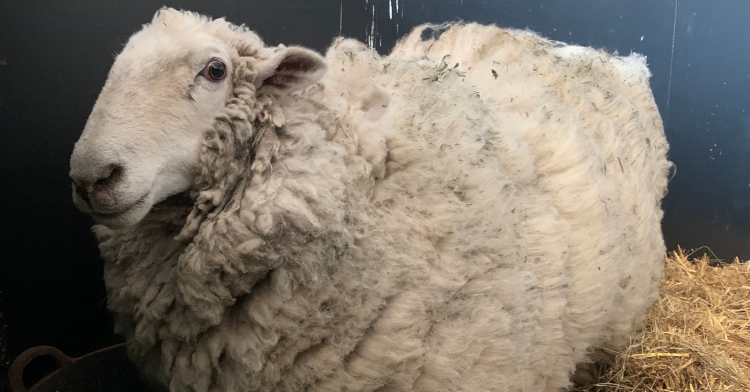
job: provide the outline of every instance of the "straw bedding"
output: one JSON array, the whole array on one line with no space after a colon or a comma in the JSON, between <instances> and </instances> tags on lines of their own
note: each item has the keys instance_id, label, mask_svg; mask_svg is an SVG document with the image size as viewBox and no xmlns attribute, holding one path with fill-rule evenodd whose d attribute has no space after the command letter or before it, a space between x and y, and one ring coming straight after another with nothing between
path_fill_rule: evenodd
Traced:
<instances>
[{"instance_id":1,"label":"straw bedding","mask_svg":"<svg viewBox=\"0 0 750 392\"><path fill-rule=\"evenodd\" d=\"M706 256L690 260L692 254L679 250L667 256L665 273L661 286L661 296L649 315L647 332L643 339L635 342L623 353L618 353L614 364L608 368L600 369L601 373L598 383L594 386L576 388L575 392L646 391L750 391L750 265L740 263L736 260L730 264L716 264Z\"/></svg>"}]
</instances>

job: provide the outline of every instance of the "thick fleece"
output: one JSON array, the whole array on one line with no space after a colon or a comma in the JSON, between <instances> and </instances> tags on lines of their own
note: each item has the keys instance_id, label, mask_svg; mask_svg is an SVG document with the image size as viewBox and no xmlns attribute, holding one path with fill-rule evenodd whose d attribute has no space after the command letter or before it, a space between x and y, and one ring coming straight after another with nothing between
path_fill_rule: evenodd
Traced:
<instances>
[{"instance_id":1,"label":"thick fleece","mask_svg":"<svg viewBox=\"0 0 750 392\"><path fill-rule=\"evenodd\" d=\"M570 376L595 348L620 349L640 333L647 311L657 297L665 250L660 227L669 163L662 124L648 84L649 73L643 56L615 57L593 49L567 46L527 32L470 24L418 27L385 58L354 40L337 39L326 55L329 71L319 84L290 95L260 94L254 86L256 48L238 51L233 79L235 93L206 136L201 158L203 169L193 186L191 206L160 204L136 227L117 231L95 226L106 268L105 277L118 332L126 336L130 354L147 374L172 391L556 391L570 384Z\"/></svg>"}]
</instances>

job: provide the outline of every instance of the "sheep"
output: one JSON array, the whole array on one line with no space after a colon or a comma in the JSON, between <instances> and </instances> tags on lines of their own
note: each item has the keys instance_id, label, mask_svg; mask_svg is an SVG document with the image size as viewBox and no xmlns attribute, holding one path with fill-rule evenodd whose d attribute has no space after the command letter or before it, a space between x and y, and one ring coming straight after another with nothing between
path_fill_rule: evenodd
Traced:
<instances>
[{"instance_id":1,"label":"sheep","mask_svg":"<svg viewBox=\"0 0 750 392\"><path fill-rule=\"evenodd\" d=\"M93 228L104 262L109 309L133 359L147 379L171 391L556 391L571 386L571 377L605 350L621 350L642 333L646 314L657 297L665 250L660 224L670 162L662 123L649 84L650 74L643 55L621 56L547 40L532 32L468 23L418 26L400 42L384 57L354 39L337 38L323 57L303 47L268 47L247 26L164 7L130 39L115 61L70 159L74 204L94 218Z\"/></svg>"}]
</instances>

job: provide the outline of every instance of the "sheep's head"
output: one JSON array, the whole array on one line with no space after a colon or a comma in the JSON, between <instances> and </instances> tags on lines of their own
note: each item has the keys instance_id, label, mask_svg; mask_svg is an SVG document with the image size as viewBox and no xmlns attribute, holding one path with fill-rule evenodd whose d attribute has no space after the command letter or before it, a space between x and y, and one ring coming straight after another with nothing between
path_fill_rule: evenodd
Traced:
<instances>
[{"instance_id":1,"label":"sheep's head","mask_svg":"<svg viewBox=\"0 0 750 392\"><path fill-rule=\"evenodd\" d=\"M70 176L73 183L73 199L78 208L94 217L96 222L114 228L130 227L144 218L154 205L174 195L188 191L198 170L199 156L204 132L211 128L215 116L224 106L233 93L232 73L238 61L250 61L257 72L254 83L258 93L283 94L316 82L325 73L325 64L319 55L303 48L265 48L260 38L243 26L234 26L223 19L211 20L196 14L166 8L158 11L152 21L131 37L121 53L117 56L104 86L72 154Z\"/></svg>"}]
</instances>

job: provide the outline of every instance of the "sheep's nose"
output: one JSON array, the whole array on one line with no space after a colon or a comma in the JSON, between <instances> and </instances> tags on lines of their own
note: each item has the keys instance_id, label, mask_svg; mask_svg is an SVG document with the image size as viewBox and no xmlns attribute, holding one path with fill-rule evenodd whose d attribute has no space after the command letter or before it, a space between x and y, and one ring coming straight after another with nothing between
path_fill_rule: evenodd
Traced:
<instances>
[{"instance_id":1,"label":"sheep's nose","mask_svg":"<svg viewBox=\"0 0 750 392\"><path fill-rule=\"evenodd\" d=\"M122 177L123 169L121 165L115 164L106 165L101 171L86 173L71 173L70 177L76 192L89 207L94 208L92 204L92 197L96 204L107 204L107 199L99 196L103 193L116 187Z\"/></svg>"}]
</instances>

